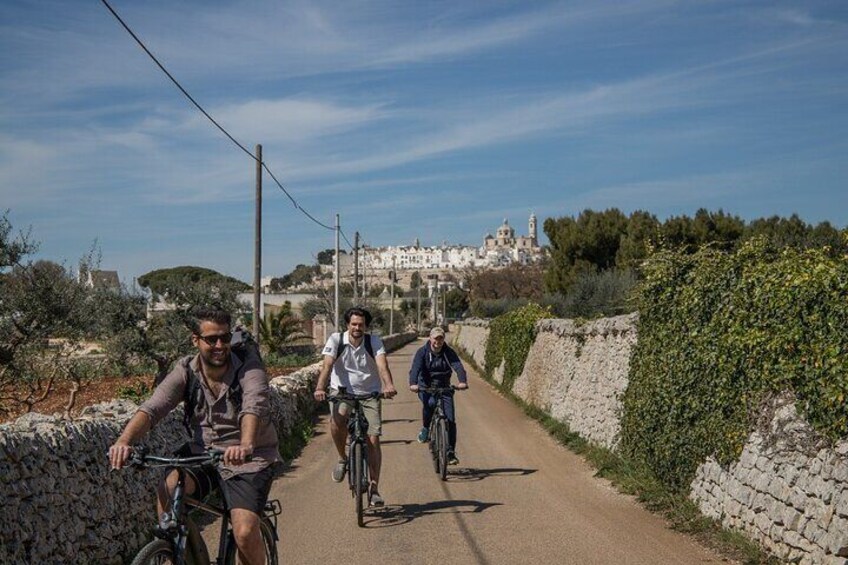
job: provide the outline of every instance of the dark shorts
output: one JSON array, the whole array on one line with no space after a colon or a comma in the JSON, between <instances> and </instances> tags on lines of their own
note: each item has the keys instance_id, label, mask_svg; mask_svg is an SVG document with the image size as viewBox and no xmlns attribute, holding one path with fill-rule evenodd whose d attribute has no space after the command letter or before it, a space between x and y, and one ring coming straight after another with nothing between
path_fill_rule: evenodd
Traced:
<instances>
[{"instance_id":1,"label":"dark shorts","mask_svg":"<svg viewBox=\"0 0 848 565\"><path fill-rule=\"evenodd\" d=\"M235 475L227 479L221 479L216 470L212 467L205 466L200 468L188 469L188 473L194 481L198 488L191 496L196 499L201 500L213 492L220 484L220 490L230 509L237 508L249 510L261 516L268 497L273 478L273 474L271 466L254 473L247 473Z\"/></svg>"}]
</instances>

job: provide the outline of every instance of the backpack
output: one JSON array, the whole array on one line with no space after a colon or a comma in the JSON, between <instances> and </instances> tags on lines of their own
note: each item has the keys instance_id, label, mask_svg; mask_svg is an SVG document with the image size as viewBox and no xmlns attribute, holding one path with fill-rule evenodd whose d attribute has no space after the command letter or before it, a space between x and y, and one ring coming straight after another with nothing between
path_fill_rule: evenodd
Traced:
<instances>
[{"instance_id":1,"label":"backpack","mask_svg":"<svg viewBox=\"0 0 848 565\"><path fill-rule=\"evenodd\" d=\"M366 351L369 356L373 359L375 358L373 347L371 340L371 334L364 333L363 338ZM342 354L344 350L349 344L343 342L343 337L340 332L336 332L333 337L338 336L339 344L336 353L334 361L338 359Z\"/></svg>"},{"instance_id":2,"label":"backpack","mask_svg":"<svg viewBox=\"0 0 848 565\"><path fill-rule=\"evenodd\" d=\"M246 361L249 355L255 355L263 363L258 345L249 332L240 327L236 327L231 343L231 351L241 362L241 367L236 373L236 377L230 385L226 393L232 400L238 411L242 409L242 391L241 380L245 373ZM183 425L191 437L191 420L199 403L202 392L199 379L191 368L190 363L194 356L190 355L182 358L180 362L186 370L187 378L183 399L184 412L183 417Z\"/></svg>"}]
</instances>

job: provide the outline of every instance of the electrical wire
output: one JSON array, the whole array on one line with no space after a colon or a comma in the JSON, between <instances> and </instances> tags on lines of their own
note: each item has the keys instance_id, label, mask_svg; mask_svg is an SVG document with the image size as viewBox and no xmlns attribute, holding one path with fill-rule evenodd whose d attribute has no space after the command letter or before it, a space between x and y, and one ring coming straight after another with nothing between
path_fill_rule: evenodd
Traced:
<instances>
[{"instance_id":1,"label":"electrical wire","mask_svg":"<svg viewBox=\"0 0 848 565\"><path fill-rule=\"evenodd\" d=\"M260 162L254 154L238 141L205 110L188 92L164 66L147 47L106 0L100 0L104 5L143 50L191 103L235 145L255 161ZM260 165L271 177L279 188L289 199L294 207L319 226L329 230L335 230L335 228L319 221L302 207L298 203L277 178L263 160Z\"/></svg>"},{"instance_id":2,"label":"electrical wire","mask_svg":"<svg viewBox=\"0 0 848 565\"><path fill-rule=\"evenodd\" d=\"M339 229L340 233L343 238L347 243L349 248L353 251L354 247L349 240L344 232L340 227Z\"/></svg>"}]
</instances>

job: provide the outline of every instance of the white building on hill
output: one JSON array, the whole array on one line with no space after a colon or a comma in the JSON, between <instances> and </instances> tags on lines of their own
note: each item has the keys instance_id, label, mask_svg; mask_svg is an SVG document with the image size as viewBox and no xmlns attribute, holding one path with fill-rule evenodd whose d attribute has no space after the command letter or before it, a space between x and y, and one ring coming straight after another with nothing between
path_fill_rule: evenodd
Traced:
<instances>
[{"instance_id":1,"label":"white building on hill","mask_svg":"<svg viewBox=\"0 0 848 565\"><path fill-rule=\"evenodd\" d=\"M543 254L537 240L537 220L535 214L531 214L528 224L528 235L516 237L515 232L506 218L498 229L496 238L489 234L485 236L482 246L448 245L429 247L422 247L417 240L413 246L392 246L373 248L363 248L360 252L361 268L368 270L388 270L394 267L399 271L412 270L456 270L472 267L488 268L508 265L512 263L528 264L540 260ZM342 256L342 271L352 269L352 255Z\"/></svg>"}]
</instances>

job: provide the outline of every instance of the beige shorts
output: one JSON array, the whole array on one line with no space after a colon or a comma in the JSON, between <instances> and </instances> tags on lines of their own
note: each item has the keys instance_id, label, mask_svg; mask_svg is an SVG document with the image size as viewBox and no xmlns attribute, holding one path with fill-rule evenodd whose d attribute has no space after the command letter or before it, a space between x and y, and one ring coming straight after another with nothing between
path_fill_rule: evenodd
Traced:
<instances>
[{"instance_id":1,"label":"beige shorts","mask_svg":"<svg viewBox=\"0 0 848 565\"><path fill-rule=\"evenodd\" d=\"M380 436L382 432L381 403L381 398L372 398L360 401L366 419L368 423L368 436ZM352 402L347 401L332 402L333 410L333 416L338 415L346 419L353 410Z\"/></svg>"}]
</instances>

